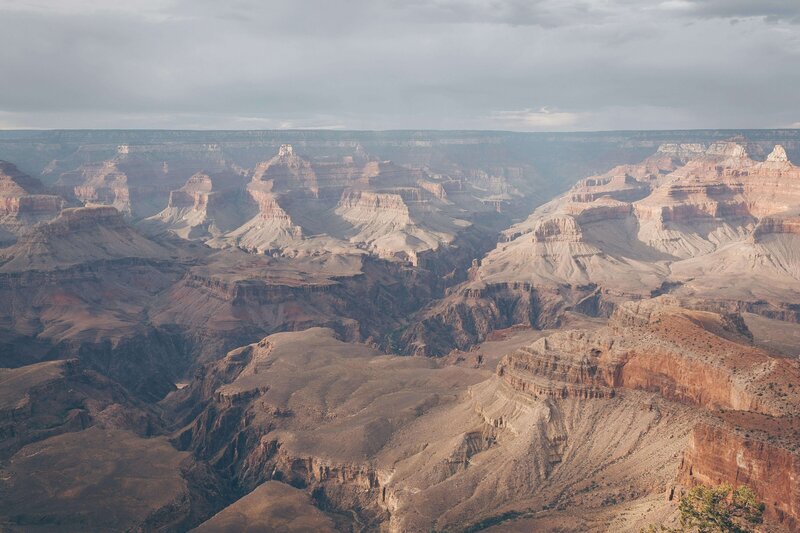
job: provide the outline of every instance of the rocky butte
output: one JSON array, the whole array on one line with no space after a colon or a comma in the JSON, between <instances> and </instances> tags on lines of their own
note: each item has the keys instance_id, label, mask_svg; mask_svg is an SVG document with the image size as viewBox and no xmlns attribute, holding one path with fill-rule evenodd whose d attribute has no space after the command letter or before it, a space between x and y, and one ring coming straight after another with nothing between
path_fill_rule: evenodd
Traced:
<instances>
[{"instance_id":1,"label":"rocky butte","mask_svg":"<svg viewBox=\"0 0 800 533\"><path fill-rule=\"evenodd\" d=\"M5 132L0 149L0 182L0 528L4 531L458 531L638 531L646 524L677 525L679 497L695 484L747 484L765 504L763 531L790 532L800 528L800 192L800 133L790 130L521 134L494 132L188 132L121 131Z\"/></svg>"}]
</instances>

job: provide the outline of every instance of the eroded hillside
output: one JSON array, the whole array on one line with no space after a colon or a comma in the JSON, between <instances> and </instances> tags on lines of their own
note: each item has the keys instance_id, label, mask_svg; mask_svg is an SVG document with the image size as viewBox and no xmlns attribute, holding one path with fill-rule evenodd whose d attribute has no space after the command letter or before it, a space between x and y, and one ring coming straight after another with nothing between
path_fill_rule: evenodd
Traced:
<instances>
[{"instance_id":1,"label":"eroded hillside","mask_svg":"<svg viewBox=\"0 0 800 533\"><path fill-rule=\"evenodd\" d=\"M60 142L5 139L0 148L20 161L0 166L0 529L11 531L234 531L273 528L289 531L636 531L646 523L675 523L679 496L695 483L746 483L765 504L766 531L793 531L800 520L800 362L800 240L800 140L795 132L759 132L728 140L732 132L653 132L551 136L460 132L423 133L219 132L51 132Z\"/></svg>"}]
</instances>

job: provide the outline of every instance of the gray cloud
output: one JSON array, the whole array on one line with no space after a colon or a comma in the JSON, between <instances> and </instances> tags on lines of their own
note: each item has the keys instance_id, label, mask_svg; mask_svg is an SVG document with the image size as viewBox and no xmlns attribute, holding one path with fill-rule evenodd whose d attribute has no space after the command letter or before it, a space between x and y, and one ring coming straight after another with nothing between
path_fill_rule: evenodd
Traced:
<instances>
[{"instance_id":1,"label":"gray cloud","mask_svg":"<svg viewBox=\"0 0 800 533\"><path fill-rule=\"evenodd\" d=\"M800 121L800 97L794 89L800 81L800 41L791 2L740 2L736 0L601 1L523 0L269 0L138 0L120 3L97 0L0 0L0 127L368 128L456 128L548 130L789 126Z\"/></svg>"},{"instance_id":2,"label":"gray cloud","mask_svg":"<svg viewBox=\"0 0 800 533\"><path fill-rule=\"evenodd\" d=\"M794 24L800 24L800 3L796 0L679 0L665 3L667 6L679 10L683 9L691 16L734 19L745 18L761 18L768 22L788 22Z\"/></svg>"}]
</instances>

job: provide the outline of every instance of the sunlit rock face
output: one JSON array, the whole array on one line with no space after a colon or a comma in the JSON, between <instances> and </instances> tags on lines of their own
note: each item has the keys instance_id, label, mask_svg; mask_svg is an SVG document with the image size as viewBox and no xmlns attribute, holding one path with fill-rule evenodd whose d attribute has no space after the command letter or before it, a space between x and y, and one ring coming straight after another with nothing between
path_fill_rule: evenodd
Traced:
<instances>
[{"instance_id":1,"label":"sunlit rock face","mask_svg":"<svg viewBox=\"0 0 800 533\"><path fill-rule=\"evenodd\" d=\"M20 234L24 233L35 223L54 218L67 203L63 198L55 194L51 194L41 181L24 174L15 166L8 162L0 161L0 245L13 242Z\"/></svg>"},{"instance_id":2,"label":"sunlit rock face","mask_svg":"<svg viewBox=\"0 0 800 533\"><path fill-rule=\"evenodd\" d=\"M797 219L800 208L800 169L787 159L785 149L777 144L762 162L749 157L743 144L719 141L707 147L693 144L662 145L656 153L639 164L619 166L606 173L581 180L568 193L538 208L528 219L506 230L495 249L484 257L468 283L431 311L430 323L440 321L436 316L471 313L473 339L483 338L489 330L527 321L535 325L546 325L535 311L525 318L525 299L550 308L575 308L607 315L617 302L671 291L680 296L701 296L798 320L792 306L800 297L800 258L798 254ZM414 333L407 337L410 351L425 351L429 343ZM504 317L492 309L492 298L514 302L511 307L523 306L509 315L509 304L502 304ZM428 350L439 354L446 344ZM496 294L483 298L472 297L479 294ZM463 347L460 340L449 347Z\"/></svg>"},{"instance_id":3,"label":"sunlit rock face","mask_svg":"<svg viewBox=\"0 0 800 533\"><path fill-rule=\"evenodd\" d=\"M454 132L64 132L4 133L0 156L20 165L0 163L0 510L0 522L9 530L233 531L278 528L288 531L638 531L647 523L676 524L678 499L694 483L747 483L766 504L765 529L790 532L798 526L797 457L800 331L798 156L800 137L796 132L746 132L732 142L729 132L660 132L561 134Z\"/></svg>"}]
</instances>

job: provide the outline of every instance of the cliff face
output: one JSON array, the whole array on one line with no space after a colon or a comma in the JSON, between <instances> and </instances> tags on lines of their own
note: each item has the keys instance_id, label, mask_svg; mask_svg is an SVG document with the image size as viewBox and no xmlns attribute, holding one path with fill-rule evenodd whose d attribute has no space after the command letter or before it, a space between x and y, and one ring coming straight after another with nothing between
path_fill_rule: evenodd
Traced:
<instances>
[{"instance_id":1,"label":"cliff face","mask_svg":"<svg viewBox=\"0 0 800 533\"><path fill-rule=\"evenodd\" d=\"M176 282L182 271L181 266L130 258L89 263L43 271L0 273L0 296L6 304L0 311L2 339L0 353L6 365L18 367L49 359L78 358L85 367L124 385L131 395L153 400L161 397L174 388L174 380L190 362L181 336L174 330L149 326L143 319L147 307L157 294Z\"/></svg>"},{"instance_id":2,"label":"cliff face","mask_svg":"<svg viewBox=\"0 0 800 533\"><path fill-rule=\"evenodd\" d=\"M603 315L620 302L668 292L722 302L775 316L800 297L800 256L797 252L796 214L800 208L800 169L790 162L783 147L777 145L762 162L750 158L742 144L718 142L708 146L672 144L662 146L657 153L637 165L621 165L604 174L580 180L568 193L538 208L526 220L505 231L495 249L486 255L463 288L424 313L423 321L433 326L455 313L477 317L487 308L502 306L501 302L465 301L462 294L501 294L486 288L523 283L535 288L539 294L555 293L562 299L561 310L576 306L582 311ZM408 333L408 342L420 347L422 331ZM534 313L529 318L517 314L518 322L538 326ZM477 341L485 337L485 328L468 328ZM428 353L442 353L450 349L445 345ZM590 297L584 288L597 289ZM448 346L464 348L463 342ZM736 278L736 285L723 281ZM500 328L507 322L495 321Z\"/></svg>"},{"instance_id":3,"label":"cliff face","mask_svg":"<svg viewBox=\"0 0 800 533\"><path fill-rule=\"evenodd\" d=\"M396 368L400 373L424 377L427 363L378 358L378 353L364 345L349 345L337 340L331 330L315 328L301 332L276 334L257 343L231 351L224 359L206 369L190 387L173 398L177 408L196 412L177 439L179 447L193 450L217 468L230 472L242 487L251 488L269 480L279 480L313 491L315 502L329 509L357 509L355 516L364 524L376 526L387 518L384 486L389 476L387 469L368 464L364 455L375 453L402 421L414 416L409 412L417 402L401 393L403 387L419 388L421 383L392 381L390 374L376 375L364 371L367 362ZM337 423L338 413L346 411L351 403L372 402L378 389L381 396L394 395L397 414L389 419L384 416L385 400L379 400L347 428ZM302 428L312 419L319 427L309 434ZM305 366L304 374L293 371L297 364ZM435 397L435 389L429 389L422 396ZM200 413L191 407L202 401ZM332 402L337 397L344 401L342 406ZM239 443L232 449L233 440Z\"/></svg>"},{"instance_id":4,"label":"cliff face","mask_svg":"<svg viewBox=\"0 0 800 533\"><path fill-rule=\"evenodd\" d=\"M0 243L3 239L2 232L6 231L13 235L18 235L28 230L30 226L37 222L50 219L56 216L65 205L65 200L57 195L47 194L47 190L40 181L21 172L12 164L4 161L0 161Z\"/></svg>"},{"instance_id":5,"label":"cliff face","mask_svg":"<svg viewBox=\"0 0 800 533\"><path fill-rule=\"evenodd\" d=\"M585 231L587 245L595 241L605 253L629 262L646 259L647 247L653 249L650 253L654 258L660 252L665 260L675 261L711 253L726 244L745 239L752 232L755 222L762 218L790 213L800 204L800 190L796 183L800 170L789 162L782 147L777 146L764 162L756 162L748 157L742 146L732 143L716 143L698 154L695 147L665 147L656 155L637 166L618 167L606 174L579 182L570 193L534 215L511 232L519 237L532 231L542 221L563 212L576 217ZM627 243L598 239L604 220L625 219L631 218ZM684 160L662 158L664 153L683 154L689 158ZM487 263L486 274L493 275Z\"/></svg>"},{"instance_id":6,"label":"cliff face","mask_svg":"<svg viewBox=\"0 0 800 533\"><path fill-rule=\"evenodd\" d=\"M465 350L486 339L492 331L523 324L541 328L557 327L565 309L573 305L575 309L600 314L610 312L610 308L594 286L581 287L573 293L547 287L539 287L523 282L515 282L480 285L468 283L448 289L445 298L435 301L418 313L413 324L404 330L400 340L404 353L433 356L445 355L455 348Z\"/></svg>"},{"instance_id":7,"label":"cliff face","mask_svg":"<svg viewBox=\"0 0 800 533\"><path fill-rule=\"evenodd\" d=\"M681 482L690 486L697 483L711 484L728 483L748 485L755 491L766 506L765 513L770 520L774 520L790 530L795 530L800 524L800 453L797 444L797 433L800 429L800 420L796 417L788 419L755 417L749 414L746 418L729 416L730 422L701 423L695 427L682 458L679 475Z\"/></svg>"},{"instance_id":8,"label":"cliff face","mask_svg":"<svg viewBox=\"0 0 800 533\"><path fill-rule=\"evenodd\" d=\"M47 270L94 260L108 260L132 257L151 257L157 259L166 259L173 256L168 249L144 237L130 227L115 208L103 206L80 208L69 208L62 210L58 216L52 220L38 225L19 239L17 243L8 248L0 250L0 270L8 272L17 272L27 270Z\"/></svg>"},{"instance_id":9,"label":"cliff face","mask_svg":"<svg viewBox=\"0 0 800 533\"><path fill-rule=\"evenodd\" d=\"M127 218L137 220L155 215L164 208L171 191L179 188L199 172L212 175L225 181L236 181L237 167L225 161L219 146L211 144L191 145L114 145L110 153L100 152L96 154L89 153L79 159L79 165L70 166L67 161L57 160L52 162L52 168L47 168L46 173L57 177L55 184L70 191L85 205L100 204L116 207Z\"/></svg>"},{"instance_id":10,"label":"cliff face","mask_svg":"<svg viewBox=\"0 0 800 533\"><path fill-rule=\"evenodd\" d=\"M316 175L310 162L295 154L292 145L285 144L280 147L277 155L269 160L258 164L255 168L253 174L253 181L269 183L269 189L278 192L283 192L295 189L307 190L314 195L318 194L319 188Z\"/></svg>"},{"instance_id":11,"label":"cliff face","mask_svg":"<svg viewBox=\"0 0 800 533\"><path fill-rule=\"evenodd\" d=\"M794 412L793 401L800 400L800 391L773 392L774 383L793 383L800 379L800 365L795 361L773 356L750 345L746 328L738 315L719 315L706 311L694 311L678 307L663 297L653 300L623 304L612 316L607 327L596 332L558 332L506 356L498 367L498 374L514 388L530 394L563 397L601 397L614 394L614 389L625 388L654 392L670 400L689 403L709 410L726 409L748 411L774 416L790 415Z\"/></svg>"},{"instance_id":12,"label":"cliff face","mask_svg":"<svg viewBox=\"0 0 800 533\"><path fill-rule=\"evenodd\" d=\"M283 145L275 157L256 166L247 189L249 195L258 206L258 214L237 228L216 236L208 242L215 247L235 246L247 250L287 256L307 256L331 251L343 253L368 253L387 260L419 265L421 254L449 245L470 223L453 216L442 183L434 181L423 171L369 158L363 151L338 161L311 161L297 155L291 145Z\"/></svg>"},{"instance_id":13,"label":"cliff face","mask_svg":"<svg viewBox=\"0 0 800 533\"><path fill-rule=\"evenodd\" d=\"M365 191L346 191L342 196L337 206L345 219L352 223L361 223L373 220L378 215L386 213L396 219L396 223L401 226L410 223L410 217L408 207L400 194L380 193Z\"/></svg>"},{"instance_id":14,"label":"cliff face","mask_svg":"<svg viewBox=\"0 0 800 533\"><path fill-rule=\"evenodd\" d=\"M142 436L155 432L160 424L154 413L131 397L122 386L108 378L83 366L76 360L50 361L21 367L0 369L4 385L3 394L0 398L0 458L7 459L25 445L67 432L81 431L95 425L105 427L129 429Z\"/></svg>"},{"instance_id":15,"label":"cliff face","mask_svg":"<svg viewBox=\"0 0 800 533\"><path fill-rule=\"evenodd\" d=\"M125 215L132 216L132 210L127 175L119 169L115 160L101 163L86 165L77 171L63 174L58 183L62 185L71 185L75 196L85 204L102 204L112 206Z\"/></svg>"},{"instance_id":16,"label":"cliff face","mask_svg":"<svg viewBox=\"0 0 800 533\"><path fill-rule=\"evenodd\" d=\"M404 155L408 149L429 144L387 144L400 147L403 165L369 155L362 144L347 142L299 143L296 151L290 144L280 147L274 142L239 143L193 142L155 143L138 138L105 145L106 138L98 138L69 157L63 155L48 162L41 174L49 180L57 179L58 187L86 204L114 205L127 217L136 220L154 211L163 210L139 225L149 233L166 230L185 238L206 242L216 247L238 247L243 233L248 233L243 247L253 251L297 257L330 251L367 253L409 265L420 265L423 256L433 257L450 244L469 223L460 217L490 211L475 197L482 194L482 175L456 161ZM350 212L357 220L353 223L336 213L340 199L363 194L398 195L408 208L410 224L392 219L392 211L381 206L363 205ZM517 190L530 172L530 165L504 166L493 163L487 175L493 183L516 181L514 197L520 200L529 190ZM265 218L256 221L258 199L253 199L241 180L220 181L220 177L232 173L252 179L261 192L274 194L264 210ZM199 171L212 180L212 192L197 189L187 170ZM276 147L278 154L268 161L256 162L267 152ZM13 242L13 235L0 234L0 242ZM371 224L369 218L383 219L385 223ZM482 155L474 161L479 165L484 160ZM447 189L454 193L452 201L447 195ZM475 138L468 145L476 146Z\"/></svg>"},{"instance_id":17,"label":"cliff face","mask_svg":"<svg viewBox=\"0 0 800 533\"><path fill-rule=\"evenodd\" d=\"M240 227L231 232L228 237L234 239L238 247L248 250L255 250L262 252L278 249L293 241L302 239L303 231L301 227L293 223L292 219L279 203L279 197L273 193L262 182L253 182L248 187L248 192L258 207L258 214L252 219Z\"/></svg>"},{"instance_id":18,"label":"cliff face","mask_svg":"<svg viewBox=\"0 0 800 533\"><path fill-rule=\"evenodd\" d=\"M669 400L694 406L714 416L706 416L693 429L678 470L678 480L684 484L725 482L750 485L767 505L769 519L791 529L797 526L800 488L795 481L799 461L797 441L798 420L796 406L799 399L796 385L800 379L800 365L796 360L773 356L751 345L749 333L740 316L676 307L676 302L662 297L651 301L626 304L617 309L606 327L593 332L573 331L555 333L504 356L497 368L497 375L511 390L530 398L562 401L570 399L598 400L624 396L628 390L648 391Z\"/></svg>"},{"instance_id":19,"label":"cliff face","mask_svg":"<svg viewBox=\"0 0 800 533\"><path fill-rule=\"evenodd\" d=\"M190 177L184 186L170 192L167 207L157 214L142 221L137 225L149 233L158 233L166 230L188 240L208 240L222 235L239 227L258 212L254 197L241 187L242 176L227 172L215 174L213 178L208 173L197 173Z\"/></svg>"},{"instance_id":20,"label":"cliff face","mask_svg":"<svg viewBox=\"0 0 800 533\"><path fill-rule=\"evenodd\" d=\"M30 194L38 194L42 192L44 187L40 180L33 178L22 172L12 163L5 161L0 161L0 193L3 197L12 196L18 196Z\"/></svg>"},{"instance_id":21,"label":"cliff face","mask_svg":"<svg viewBox=\"0 0 800 533\"><path fill-rule=\"evenodd\" d=\"M383 345L393 341L385 333L398 329L408 315L432 298L441 288L433 273L414 273L393 263L357 255L337 258L334 262L324 257L305 261L253 256L239 252L237 261L229 263L231 251L220 251L216 261L206 266L193 268L154 303L152 310L153 321L160 327L177 327L186 332L195 332L199 337L191 342L198 362L218 356L219 351L231 349L275 331L296 331L315 326L329 327L348 340L368 341Z\"/></svg>"},{"instance_id":22,"label":"cliff face","mask_svg":"<svg viewBox=\"0 0 800 533\"><path fill-rule=\"evenodd\" d=\"M664 492L677 468L681 448L696 416L687 409L635 391L625 397L582 399L526 399L499 379L477 370L448 366L438 369L430 359L380 356L362 345L338 342L329 331L317 329L271 335L261 341L229 352L225 358L198 373L193 383L168 399L167 406L186 416L177 443L233 477L245 490L275 479L303 488L325 510L351 509L362 525L394 531L467 528L482 519L494 519L519 506L536 514L568 508L580 501L585 512L593 515L622 502L637 502L653 491ZM622 423L625 430L611 429Z\"/></svg>"},{"instance_id":23,"label":"cliff face","mask_svg":"<svg viewBox=\"0 0 800 533\"><path fill-rule=\"evenodd\" d=\"M47 200L49 188L1 164L10 179L0 183L0 298L0 376L0 519L13 530L41 527L185 531L205 520L248 516L238 530L264 519L271 526L285 513L316 515L318 525L338 530L449 531L486 529L638 531L644 523L670 521L681 491L696 482L747 482L767 502L769 527L797 528L798 361L764 351L763 345L796 355L800 265L794 156L800 148L797 132L748 133L762 140L745 145L709 142L730 134L681 132L547 135L407 132L366 133L275 132L28 132L54 141L29 149L21 164L56 185L68 204L77 193L89 205L73 210ZM613 169L578 181L571 190L496 237L500 230L592 168ZM298 497L281 504L264 486ZM443 358L392 356L397 352ZM3 139L0 153L16 143ZM779 135L787 149L773 148Z\"/></svg>"},{"instance_id":24,"label":"cliff face","mask_svg":"<svg viewBox=\"0 0 800 533\"><path fill-rule=\"evenodd\" d=\"M7 365L20 366L51 359L76 358L89 370L97 372L123 385L131 395L153 400L161 397L174 387L174 378L188 363L179 334L174 331L157 329L148 324L147 310L155 296L177 282L194 252L172 242L157 242L146 237L131 227L115 208L106 206L65 209L53 220L39 224L23 235L11 246L0 250L0 298L5 303L0 310L2 337L0 351Z\"/></svg>"}]
</instances>

